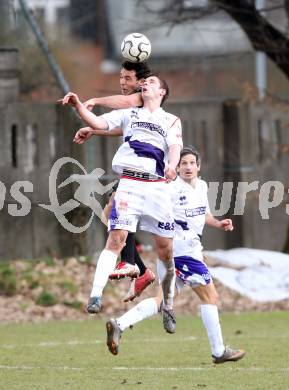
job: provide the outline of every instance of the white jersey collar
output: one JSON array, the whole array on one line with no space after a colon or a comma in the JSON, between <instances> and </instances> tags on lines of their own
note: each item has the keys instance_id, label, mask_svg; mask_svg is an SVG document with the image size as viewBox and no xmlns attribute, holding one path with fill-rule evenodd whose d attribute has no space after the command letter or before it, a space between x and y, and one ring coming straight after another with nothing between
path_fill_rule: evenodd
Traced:
<instances>
[{"instance_id":1,"label":"white jersey collar","mask_svg":"<svg viewBox=\"0 0 289 390\"><path fill-rule=\"evenodd\" d=\"M159 112L163 112L164 110L163 111L162 107L159 107L157 108L153 111L151 111L145 107L142 107L148 114L153 115Z\"/></svg>"},{"instance_id":2,"label":"white jersey collar","mask_svg":"<svg viewBox=\"0 0 289 390\"><path fill-rule=\"evenodd\" d=\"M196 188L199 186L200 180L201 179L197 178L195 187L194 187L185 181L179 176L178 177L178 178L183 185L186 186L192 190L198 189Z\"/></svg>"}]
</instances>

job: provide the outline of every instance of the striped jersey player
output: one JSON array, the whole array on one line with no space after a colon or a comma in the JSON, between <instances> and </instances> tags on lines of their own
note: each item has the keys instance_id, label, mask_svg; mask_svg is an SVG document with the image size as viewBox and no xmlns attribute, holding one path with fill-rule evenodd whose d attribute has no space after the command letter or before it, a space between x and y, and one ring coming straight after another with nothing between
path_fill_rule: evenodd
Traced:
<instances>
[{"instance_id":1,"label":"striped jersey player","mask_svg":"<svg viewBox=\"0 0 289 390\"><path fill-rule=\"evenodd\" d=\"M121 127L123 131L125 142L120 146L113 159L112 165L114 170L122 176L115 197L115 203L109 219L110 231L106 245L99 258L94 278L91 296L96 313L101 310L101 297L109 276L113 271L119 254L125 243L128 232L134 232L138 223L139 228L150 232L154 235L157 254L166 271L163 277L162 284L164 300L163 309L163 322L165 329L170 328L174 321L174 314L172 310L173 301L175 272L172 251L173 230L174 226L172 204L167 182L174 179L182 145L181 123L179 119L165 112L161 107L168 94L168 85L157 76L150 76L144 81L141 94L143 102L143 107L123 110L116 110L98 117L86 109L75 94L71 93L67 94L67 102L74 105L80 115L90 127L105 130Z\"/></svg>"}]
</instances>

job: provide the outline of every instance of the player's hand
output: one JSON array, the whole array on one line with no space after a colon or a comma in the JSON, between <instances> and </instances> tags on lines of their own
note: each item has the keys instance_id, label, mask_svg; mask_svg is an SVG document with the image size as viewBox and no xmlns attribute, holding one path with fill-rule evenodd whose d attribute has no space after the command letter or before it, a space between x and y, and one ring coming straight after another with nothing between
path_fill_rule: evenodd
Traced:
<instances>
[{"instance_id":1,"label":"player's hand","mask_svg":"<svg viewBox=\"0 0 289 390\"><path fill-rule=\"evenodd\" d=\"M233 227L232 220L230 219L223 219L225 220L221 220L220 222L221 226L220 224L221 229L225 230L226 231L231 231L235 228Z\"/></svg>"},{"instance_id":2,"label":"player's hand","mask_svg":"<svg viewBox=\"0 0 289 390\"><path fill-rule=\"evenodd\" d=\"M87 128L82 128L78 130L74 137L73 142L77 144L82 144L86 141L93 135L93 131L91 129Z\"/></svg>"},{"instance_id":3,"label":"player's hand","mask_svg":"<svg viewBox=\"0 0 289 390\"><path fill-rule=\"evenodd\" d=\"M88 101L83 102L84 107L90 111L92 111L92 109L93 109L95 105L95 101L93 97L92 99L86 100Z\"/></svg>"},{"instance_id":4,"label":"player's hand","mask_svg":"<svg viewBox=\"0 0 289 390\"><path fill-rule=\"evenodd\" d=\"M165 169L165 174L166 182L168 183L174 180L175 180L175 179L177 175L175 168L174 168L169 165L167 165L167 167Z\"/></svg>"},{"instance_id":5,"label":"player's hand","mask_svg":"<svg viewBox=\"0 0 289 390\"><path fill-rule=\"evenodd\" d=\"M78 95L72 92L70 92L66 94L62 99L58 100L58 102L63 104L64 105L68 104L74 107L75 107L81 104L81 103L79 99Z\"/></svg>"}]
</instances>

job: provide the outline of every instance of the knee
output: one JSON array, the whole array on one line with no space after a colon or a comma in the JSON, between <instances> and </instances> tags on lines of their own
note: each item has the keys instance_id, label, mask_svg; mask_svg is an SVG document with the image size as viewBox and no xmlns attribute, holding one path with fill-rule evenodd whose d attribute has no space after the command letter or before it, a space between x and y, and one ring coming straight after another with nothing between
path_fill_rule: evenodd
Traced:
<instances>
[{"instance_id":1,"label":"knee","mask_svg":"<svg viewBox=\"0 0 289 390\"><path fill-rule=\"evenodd\" d=\"M217 306L219 303L219 296L217 292L214 292L211 297L210 302L211 300L210 304L215 305Z\"/></svg>"},{"instance_id":2,"label":"knee","mask_svg":"<svg viewBox=\"0 0 289 390\"><path fill-rule=\"evenodd\" d=\"M157 248L158 258L165 262L172 260L173 256L172 250L172 246L170 245L162 245Z\"/></svg>"},{"instance_id":3,"label":"knee","mask_svg":"<svg viewBox=\"0 0 289 390\"><path fill-rule=\"evenodd\" d=\"M111 232L109 235L106 246L106 249L117 252L119 253L123 248L125 245L125 235L118 232Z\"/></svg>"},{"instance_id":4,"label":"knee","mask_svg":"<svg viewBox=\"0 0 289 390\"><path fill-rule=\"evenodd\" d=\"M219 296L217 292L215 291L210 291L210 293L205 296L202 303L207 304L215 305L218 306L219 302Z\"/></svg>"},{"instance_id":5,"label":"knee","mask_svg":"<svg viewBox=\"0 0 289 390\"><path fill-rule=\"evenodd\" d=\"M217 292L213 283L212 281L211 283L204 285L198 287L194 289L200 299L202 304L205 304L218 305L219 301L219 296Z\"/></svg>"}]
</instances>

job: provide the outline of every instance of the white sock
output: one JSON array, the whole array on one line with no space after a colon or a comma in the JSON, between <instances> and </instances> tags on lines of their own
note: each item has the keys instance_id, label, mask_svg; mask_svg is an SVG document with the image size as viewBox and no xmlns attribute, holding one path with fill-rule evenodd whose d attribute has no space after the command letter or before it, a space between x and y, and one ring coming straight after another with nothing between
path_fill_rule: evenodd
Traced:
<instances>
[{"instance_id":1,"label":"white sock","mask_svg":"<svg viewBox=\"0 0 289 390\"><path fill-rule=\"evenodd\" d=\"M141 321L158 313L158 307L155 299L153 298L149 298L142 301L116 320L121 330L123 331L132 325L133 325Z\"/></svg>"},{"instance_id":2,"label":"white sock","mask_svg":"<svg viewBox=\"0 0 289 390\"><path fill-rule=\"evenodd\" d=\"M90 297L98 297L102 296L102 293L104 288L107 283L110 274L114 270L116 263L117 259L117 255L111 251L109 250L104 249L101 253L99 258L95 272L92 290L91 291Z\"/></svg>"},{"instance_id":3,"label":"white sock","mask_svg":"<svg viewBox=\"0 0 289 390\"><path fill-rule=\"evenodd\" d=\"M160 267L164 270L166 271L161 275L159 274L160 279L162 284L163 296L163 307L166 309L172 309L173 305L174 292L175 284L175 268L174 261L175 260L171 259L168 261L157 260L160 264Z\"/></svg>"},{"instance_id":4,"label":"white sock","mask_svg":"<svg viewBox=\"0 0 289 390\"><path fill-rule=\"evenodd\" d=\"M224 353L225 348L223 342L222 333L220 324L219 320L218 309L216 305L208 304L202 304L201 307L201 315L203 323L206 329L209 341L211 347L212 355L219 357Z\"/></svg>"}]
</instances>

